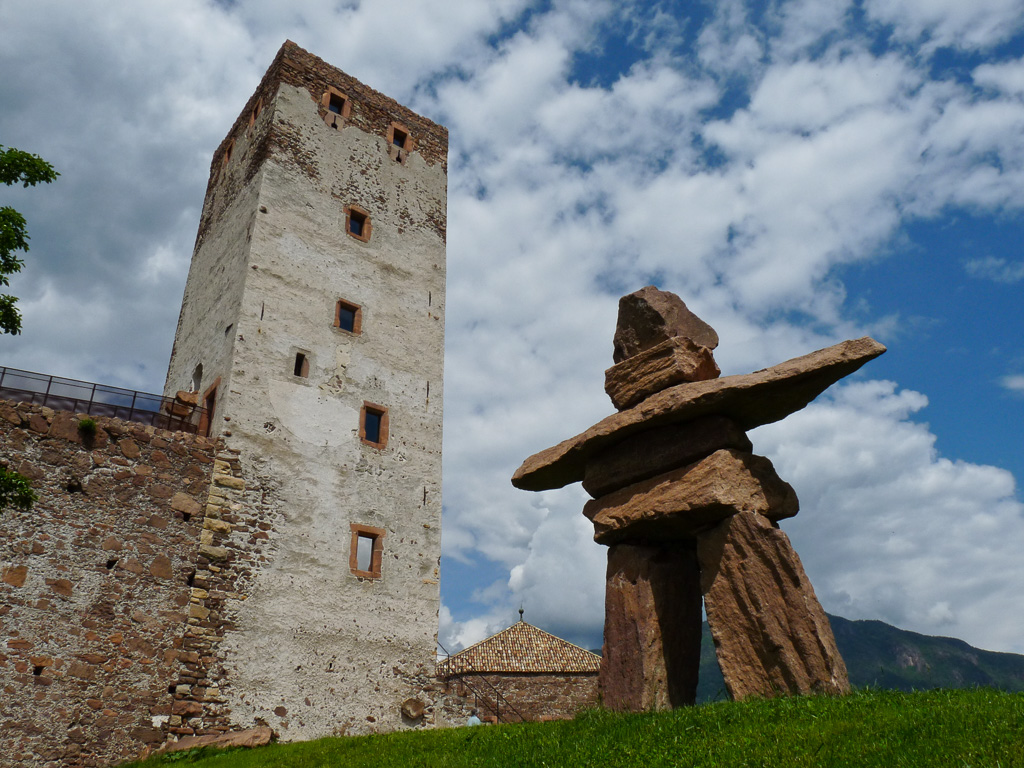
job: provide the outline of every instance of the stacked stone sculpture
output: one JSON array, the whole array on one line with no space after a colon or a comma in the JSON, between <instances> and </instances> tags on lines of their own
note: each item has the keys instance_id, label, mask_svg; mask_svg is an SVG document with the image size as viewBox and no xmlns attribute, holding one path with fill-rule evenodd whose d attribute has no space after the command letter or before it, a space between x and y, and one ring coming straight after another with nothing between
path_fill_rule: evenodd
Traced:
<instances>
[{"instance_id":1,"label":"stacked stone sculpture","mask_svg":"<svg viewBox=\"0 0 1024 768\"><path fill-rule=\"evenodd\" d=\"M651 286L621 298L614 342L614 366L607 371L605 388L619 412L572 438L527 459L512 478L515 487L544 491L579 481L593 498L582 510L595 526L595 540L608 546L604 650L600 681L604 705L621 710L665 709L695 703L700 650L702 600L725 682L731 698L817 692L839 694L849 691L848 675L826 618L797 555L777 521L797 514L799 502L791 486L778 477L769 459L754 455L746 431L801 409L832 384L884 352L885 347L869 338L848 341L751 374L722 377L712 353L718 344L718 335L676 296Z\"/></svg>"}]
</instances>

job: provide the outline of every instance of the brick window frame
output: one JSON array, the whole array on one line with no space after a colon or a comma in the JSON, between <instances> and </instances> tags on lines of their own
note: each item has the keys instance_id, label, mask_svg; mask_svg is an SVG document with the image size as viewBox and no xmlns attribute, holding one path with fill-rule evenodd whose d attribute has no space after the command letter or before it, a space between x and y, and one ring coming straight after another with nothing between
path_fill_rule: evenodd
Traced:
<instances>
[{"instance_id":1,"label":"brick window frame","mask_svg":"<svg viewBox=\"0 0 1024 768\"><path fill-rule=\"evenodd\" d=\"M395 122L391 122L388 128L387 135L387 141L389 156L394 160L404 165L409 154L414 148L414 143L411 132L405 125Z\"/></svg>"},{"instance_id":2,"label":"brick window frame","mask_svg":"<svg viewBox=\"0 0 1024 768\"><path fill-rule=\"evenodd\" d=\"M351 534L350 557L349 564L351 573L359 578L372 579L380 579L383 557L383 541L386 534L386 529L354 523L350 523ZM369 570L363 570L359 568L358 555L358 547L360 538L370 539L372 543L370 566Z\"/></svg>"},{"instance_id":3,"label":"brick window frame","mask_svg":"<svg viewBox=\"0 0 1024 768\"><path fill-rule=\"evenodd\" d=\"M321 106L324 112L324 121L330 127L339 130L344 126L345 120L349 117L351 110L351 100L346 94L332 86L328 86L321 98ZM331 110L332 96L337 106L337 101L341 100L340 111Z\"/></svg>"},{"instance_id":4,"label":"brick window frame","mask_svg":"<svg viewBox=\"0 0 1024 768\"><path fill-rule=\"evenodd\" d=\"M359 438L362 443L379 449L383 449L387 446L389 435L389 416L387 407L367 401L364 401L363 405L360 411L359 432ZM380 419L380 424L377 442L367 438L366 422L367 413L379 415Z\"/></svg>"},{"instance_id":5,"label":"brick window frame","mask_svg":"<svg viewBox=\"0 0 1024 768\"><path fill-rule=\"evenodd\" d=\"M345 218L345 230L348 235L362 242L369 242L372 230L372 224L369 212L357 205L348 205L344 206ZM358 235L352 231L352 223L353 217L361 223L361 231Z\"/></svg>"},{"instance_id":6,"label":"brick window frame","mask_svg":"<svg viewBox=\"0 0 1024 768\"><path fill-rule=\"evenodd\" d=\"M361 335L362 313L362 309L360 305L339 298L336 303L333 322L333 327L345 333L356 335ZM341 314L344 309L353 313L353 326L351 330L341 327Z\"/></svg>"}]
</instances>

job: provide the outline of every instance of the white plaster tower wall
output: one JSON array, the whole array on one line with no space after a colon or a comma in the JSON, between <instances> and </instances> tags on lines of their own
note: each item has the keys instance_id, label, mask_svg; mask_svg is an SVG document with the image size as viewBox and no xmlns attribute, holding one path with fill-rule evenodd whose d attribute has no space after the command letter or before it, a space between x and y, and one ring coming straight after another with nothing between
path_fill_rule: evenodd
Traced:
<instances>
[{"instance_id":1,"label":"white plaster tower wall","mask_svg":"<svg viewBox=\"0 0 1024 768\"><path fill-rule=\"evenodd\" d=\"M287 42L216 156L166 385L167 393L190 388L195 365L203 363L202 392L219 379L212 430L239 454L247 490L266 509L270 556L246 566L244 599L236 601L220 649L226 674L218 692L238 728L266 721L286 739L393 729L402 725L400 706L433 670L439 601L447 132ZM380 437L366 433L366 414L382 416ZM352 553L359 536L373 553L368 562Z\"/></svg>"}]
</instances>

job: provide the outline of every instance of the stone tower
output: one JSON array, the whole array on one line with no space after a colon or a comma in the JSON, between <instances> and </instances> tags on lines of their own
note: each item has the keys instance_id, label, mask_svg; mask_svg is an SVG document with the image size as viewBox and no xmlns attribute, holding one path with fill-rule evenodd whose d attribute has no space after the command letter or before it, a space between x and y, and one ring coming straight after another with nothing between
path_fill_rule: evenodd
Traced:
<instances>
[{"instance_id":1,"label":"stone tower","mask_svg":"<svg viewBox=\"0 0 1024 768\"><path fill-rule=\"evenodd\" d=\"M208 434L221 438L243 487L233 504L259 519L259 532L230 530L231 510L206 525L207 544L233 544L207 557L213 575L232 571L235 590L223 604L214 626L202 610L189 621L197 643L214 634L205 680L184 680L185 687L204 686L191 713L204 708L200 728L270 724L286 739L393 729L402 725L401 703L419 692L420 676L433 671L439 600L447 131L287 41L215 154L164 391L193 391L208 408ZM201 602L213 594L211 585L198 585Z\"/></svg>"}]
</instances>

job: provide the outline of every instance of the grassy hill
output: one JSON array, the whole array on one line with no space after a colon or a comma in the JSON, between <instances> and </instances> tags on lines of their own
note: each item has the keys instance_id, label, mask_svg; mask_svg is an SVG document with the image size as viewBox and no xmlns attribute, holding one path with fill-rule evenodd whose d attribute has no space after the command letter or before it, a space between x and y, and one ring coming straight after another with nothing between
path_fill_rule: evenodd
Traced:
<instances>
[{"instance_id":1,"label":"grassy hill","mask_svg":"<svg viewBox=\"0 0 1024 768\"><path fill-rule=\"evenodd\" d=\"M575 768L630 766L778 767L829 766L876 768L1024 765L1024 695L980 689L913 693L869 691L838 698L812 697L721 703L660 713L616 714L600 710L587 711L573 721L417 731L366 737L336 738L228 752L174 753L139 764L146 766L195 766L199 768L435 768L571 766Z\"/></svg>"},{"instance_id":2,"label":"grassy hill","mask_svg":"<svg viewBox=\"0 0 1024 768\"><path fill-rule=\"evenodd\" d=\"M851 682L857 689L866 687L904 691L986 686L1008 691L1024 691L1024 655L992 652L977 649L958 639L924 635L900 629L879 621L868 620L854 621L830 615L830 620L839 650L847 666ZM728 699L717 663L709 631L705 622L702 643L697 702L701 703Z\"/></svg>"}]
</instances>

